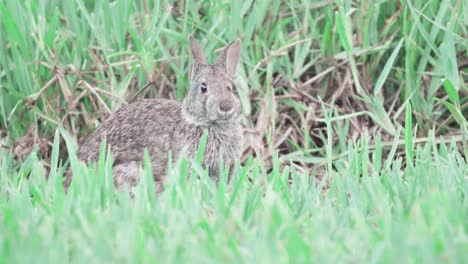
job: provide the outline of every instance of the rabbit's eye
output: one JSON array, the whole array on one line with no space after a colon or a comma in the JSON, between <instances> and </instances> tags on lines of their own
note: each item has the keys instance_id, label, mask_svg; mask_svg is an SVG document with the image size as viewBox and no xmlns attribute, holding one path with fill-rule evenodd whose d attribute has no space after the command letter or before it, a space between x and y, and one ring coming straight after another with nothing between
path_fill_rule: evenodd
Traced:
<instances>
[{"instance_id":1,"label":"rabbit's eye","mask_svg":"<svg viewBox=\"0 0 468 264\"><path fill-rule=\"evenodd\" d=\"M207 91L207 84L204 82L202 82L200 88L202 93L206 93Z\"/></svg>"},{"instance_id":2,"label":"rabbit's eye","mask_svg":"<svg viewBox=\"0 0 468 264\"><path fill-rule=\"evenodd\" d=\"M226 86L226 89L230 92L232 92L232 86Z\"/></svg>"}]
</instances>

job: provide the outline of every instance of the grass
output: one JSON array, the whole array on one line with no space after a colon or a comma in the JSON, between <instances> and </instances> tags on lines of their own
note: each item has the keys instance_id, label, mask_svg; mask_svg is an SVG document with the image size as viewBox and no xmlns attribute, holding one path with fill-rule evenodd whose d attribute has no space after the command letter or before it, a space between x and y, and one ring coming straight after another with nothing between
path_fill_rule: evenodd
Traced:
<instances>
[{"instance_id":1,"label":"grass","mask_svg":"<svg viewBox=\"0 0 468 264\"><path fill-rule=\"evenodd\" d=\"M86 168L82 166L73 169L83 174L71 186L68 194L64 195L62 187L62 168L57 166L59 133L54 143L53 166L47 182L42 166L34 153L23 163L20 170L10 174L14 166L12 160L4 159L2 164L1 181L2 190L1 215L0 257L5 263L42 262L110 262L114 263L153 262L292 262L376 262L380 263L409 262L439 262L462 263L468 258L467 213L467 181L468 165L454 144L435 144L433 139L424 147L417 147L414 152L416 158L413 165L402 168L402 159L386 160L376 154L369 160L366 154L370 152L368 140L349 143L346 161L338 164L328 187L307 173L301 173L289 165L281 170L276 166L268 173L260 158L250 158L228 186L223 181L217 189L202 170L197 170L196 177L190 177L186 184L182 166L175 166L166 191L156 199L153 194L150 173L136 188L134 201L125 193L114 193L109 178L109 162L103 154L96 167ZM374 153L383 152L380 145ZM288 175L293 180L290 188ZM31 173L28 181L24 177Z\"/></svg>"},{"instance_id":2,"label":"grass","mask_svg":"<svg viewBox=\"0 0 468 264\"><path fill-rule=\"evenodd\" d=\"M468 260L467 145L468 90L466 86L468 45L466 25L468 7L464 1L298 1L145 1L32 1L0 0L0 186L0 263L38 262L292 262L435 262L464 263ZM254 133L231 183L215 186L197 161L183 161L172 166L167 192L156 198L153 194L149 166L132 200L124 193L115 193L111 181L111 157L102 152L100 161L87 167L76 162L76 142L88 134L114 110L139 97L169 97L181 100L187 91L190 62L187 35L193 32L212 60L221 46L238 37L242 38L242 57L235 82L243 110L243 125ZM62 188L63 173L69 163L77 175L66 196ZM187 162L193 162L195 176L187 178Z\"/></svg>"}]
</instances>

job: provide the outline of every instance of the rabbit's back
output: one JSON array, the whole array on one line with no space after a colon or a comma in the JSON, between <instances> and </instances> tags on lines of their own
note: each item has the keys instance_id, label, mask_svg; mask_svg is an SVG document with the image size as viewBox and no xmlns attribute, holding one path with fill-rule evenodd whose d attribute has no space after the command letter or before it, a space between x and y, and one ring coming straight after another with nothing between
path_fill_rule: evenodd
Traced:
<instances>
[{"instance_id":1,"label":"rabbit's back","mask_svg":"<svg viewBox=\"0 0 468 264\"><path fill-rule=\"evenodd\" d=\"M145 99L125 106L114 113L111 117L101 124L95 132L79 146L78 158L84 161L94 160L98 160L101 143L104 138L110 147L114 158L114 164L125 163L134 161L141 162L143 158L143 150L147 147L152 159L163 161L154 168L156 175L159 170L164 170L165 166L161 166L167 159L167 154L170 147L171 136L175 128L182 118L180 105L177 101L160 99Z\"/></svg>"}]
</instances>

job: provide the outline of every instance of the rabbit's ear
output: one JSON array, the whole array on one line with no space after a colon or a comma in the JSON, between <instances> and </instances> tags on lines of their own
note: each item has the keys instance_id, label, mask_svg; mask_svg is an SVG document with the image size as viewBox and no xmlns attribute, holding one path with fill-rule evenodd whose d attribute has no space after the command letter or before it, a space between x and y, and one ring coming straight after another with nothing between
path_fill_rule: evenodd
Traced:
<instances>
[{"instance_id":1,"label":"rabbit's ear","mask_svg":"<svg viewBox=\"0 0 468 264\"><path fill-rule=\"evenodd\" d=\"M240 56L240 53L241 43L240 39L236 39L236 40L227 45L217 60L215 64L223 67L226 69L227 73L230 77L233 77L235 73L237 64L239 60Z\"/></svg>"},{"instance_id":2,"label":"rabbit's ear","mask_svg":"<svg viewBox=\"0 0 468 264\"><path fill-rule=\"evenodd\" d=\"M200 69L200 66L208 64L205 56L202 50L194 38L193 35L190 35L189 38L191 49L193 61L192 73L192 77L194 76L196 72Z\"/></svg>"}]
</instances>

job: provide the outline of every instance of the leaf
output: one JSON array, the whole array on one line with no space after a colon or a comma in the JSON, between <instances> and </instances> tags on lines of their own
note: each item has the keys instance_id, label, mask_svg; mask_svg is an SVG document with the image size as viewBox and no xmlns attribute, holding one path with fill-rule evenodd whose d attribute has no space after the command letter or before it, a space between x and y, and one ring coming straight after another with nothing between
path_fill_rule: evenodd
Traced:
<instances>
[{"instance_id":1,"label":"leaf","mask_svg":"<svg viewBox=\"0 0 468 264\"><path fill-rule=\"evenodd\" d=\"M406 153L407 163L413 165L413 159L414 157L413 152L412 123L412 110L411 103L408 103L406 108L405 127L405 147Z\"/></svg>"},{"instance_id":2,"label":"leaf","mask_svg":"<svg viewBox=\"0 0 468 264\"><path fill-rule=\"evenodd\" d=\"M389 59L386 63L382 72L377 80L376 84L374 88L374 95L378 95L383 85L389 74L391 69L393 66L399 52L403 43L404 39L402 38L397 45L397 46L393 51Z\"/></svg>"},{"instance_id":3,"label":"leaf","mask_svg":"<svg viewBox=\"0 0 468 264\"><path fill-rule=\"evenodd\" d=\"M339 37L344 48L347 52L350 52L351 51L351 47L350 40L348 36L344 21L343 16L345 16L340 13L342 12L335 12L336 20L336 27Z\"/></svg>"},{"instance_id":4,"label":"leaf","mask_svg":"<svg viewBox=\"0 0 468 264\"><path fill-rule=\"evenodd\" d=\"M451 102L455 105L459 107L460 106L459 97L455 87L453 86L452 82L448 79L442 79L443 85L448 95Z\"/></svg>"},{"instance_id":5,"label":"leaf","mask_svg":"<svg viewBox=\"0 0 468 264\"><path fill-rule=\"evenodd\" d=\"M436 98L435 100L441 103L445 106L446 106L453 116L453 117L455 120L466 133L468 123L466 119L459 108L456 106L446 101Z\"/></svg>"}]
</instances>

